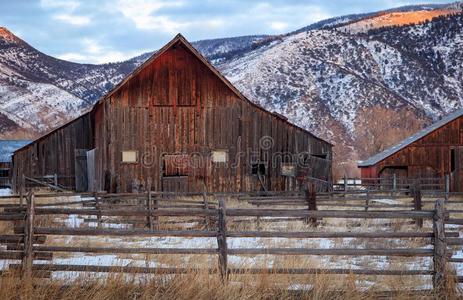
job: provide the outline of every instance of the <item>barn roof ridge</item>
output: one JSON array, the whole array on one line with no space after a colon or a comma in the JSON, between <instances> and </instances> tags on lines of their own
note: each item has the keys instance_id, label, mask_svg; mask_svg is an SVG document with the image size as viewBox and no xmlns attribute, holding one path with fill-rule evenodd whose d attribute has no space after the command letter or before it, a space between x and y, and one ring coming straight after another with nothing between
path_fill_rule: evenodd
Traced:
<instances>
[{"instance_id":1,"label":"barn roof ridge","mask_svg":"<svg viewBox=\"0 0 463 300\"><path fill-rule=\"evenodd\" d=\"M31 142L33 143L42 139L56 131L70 124L91 112L100 104L106 100L128 82L132 78L135 76L162 54L178 42L181 42L223 82L242 100L267 113L280 119L287 124L304 132L332 146L334 145L330 142L317 136L311 132L282 118L279 114L270 112L261 106L251 101L245 96L218 70L197 50L195 48L180 32L174 38L167 43L160 49L152 54L148 59L126 76L115 86L98 100L89 108L82 112L82 114L47 132ZM29 145L29 143L13 152L16 153Z\"/></svg>"},{"instance_id":2,"label":"barn roof ridge","mask_svg":"<svg viewBox=\"0 0 463 300\"><path fill-rule=\"evenodd\" d=\"M358 161L358 167L368 167L376 164L390 156L394 154L408 146L414 142L418 141L432 132L438 129L452 121L462 116L463 116L463 107L462 109L458 109L439 120L421 130L405 139L393 146L383 151L376 154L365 160Z\"/></svg>"},{"instance_id":3,"label":"barn roof ridge","mask_svg":"<svg viewBox=\"0 0 463 300\"><path fill-rule=\"evenodd\" d=\"M180 41L223 82L241 99L247 102L257 108L273 116L277 117L289 125L292 126L309 134L315 138L325 142L331 145L334 145L332 143L321 138L309 131L297 125L290 122L277 113L273 113L261 106L253 102L246 97L216 68L180 33L178 33L174 38L159 50L152 54L147 60L128 75L110 91L102 97L95 103L94 108L99 103L104 101L113 94L121 87L125 85L130 79L136 75L168 49L169 49L175 44Z\"/></svg>"}]
</instances>

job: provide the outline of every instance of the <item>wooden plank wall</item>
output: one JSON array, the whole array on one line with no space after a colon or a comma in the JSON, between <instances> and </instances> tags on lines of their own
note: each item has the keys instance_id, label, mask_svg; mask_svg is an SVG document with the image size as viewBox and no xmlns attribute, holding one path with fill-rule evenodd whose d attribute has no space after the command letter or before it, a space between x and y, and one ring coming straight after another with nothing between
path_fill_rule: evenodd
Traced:
<instances>
[{"instance_id":1,"label":"wooden plank wall","mask_svg":"<svg viewBox=\"0 0 463 300\"><path fill-rule=\"evenodd\" d=\"M85 114L65 126L58 129L17 151L13 157L13 175L15 182L19 183L19 176L23 174L28 177L38 177L48 175L58 174L59 179L59 183L65 186L74 186L74 149L93 149L93 135L92 122L90 114Z\"/></svg>"},{"instance_id":2,"label":"wooden plank wall","mask_svg":"<svg viewBox=\"0 0 463 300\"><path fill-rule=\"evenodd\" d=\"M165 52L104 101L95 107L95 130L97 153L97 173L99 177L99 188L111 187L111 191L130 191L134 180L146 185L147 177L153 178L152 189L162 191L162 154L188 153L198 165L190 168L188 179L188 191L203 190L203 179L209 191L249 191L262 189L257 176L251 175L250 161L251 157L269 162L267 188L271 190L284 190L285 178L280 175L280 162L272 163L271 158L277 152L297 154L304 151L317 154L326 153L328 159L323 160L310 157L314 162L308 171L313 175L326 180L331 179L331 145L294 126L290 125L284 120L257 107L239 97L182 44L178 43ZM135 164L121 163L121 152L135 149L139 154L139 162ZM228 163L212 163L210 159L211 150L227 150L229 159ZM266 135L273 139L273 147L262 149L259 140Z\"/></svg>"},{"instance_id":3,"label":"wooden plank wall","mask_svg":"<svg viewBox=\"0 0 463 300\"><path fill-rule=\"evenodd\" d=\"M449 174L451 165L450 156L451 149L455 148L456 153L460 152L458 148L463 146L463 116L452 121L424 137L401 150L375 165L377 172L373 177L380 176L381 172L384 168L398 166L408 166L408 178L428 177L442 177L446 174ZM460 165L457 165L457 171L453 179L455 181L452 185L454 191L461 191L463 186L463 178L460 174L463 168L463 158L460 158ZM366 171L361 174L367 174Z\"/></svg>"}]
</instances>

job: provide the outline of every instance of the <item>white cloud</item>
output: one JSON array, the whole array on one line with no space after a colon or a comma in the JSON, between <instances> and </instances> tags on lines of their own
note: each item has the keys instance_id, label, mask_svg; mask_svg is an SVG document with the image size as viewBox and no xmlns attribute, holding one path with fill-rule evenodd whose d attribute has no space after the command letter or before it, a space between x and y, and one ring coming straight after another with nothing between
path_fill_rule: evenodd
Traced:
<instances>
[{"instance_id":1,"label":"white cloud","mask_svg":"<svg viewBox=\"0 0 463 300\"><path fill-rule=\"evenodd\" d=\"M123 61L134 57L141 54L150 51L147 49L142 49L135 51L130 51L124 52L115 50L109 47L102 46L98 41L89 38L85 38L80 41L82 48L80 52L69 52L58 55L58 58L71 61L83 63L88 63L99 64L103 63Z\"/></svg>"},{"instance_id":2,"label":"white cloud","mask_svg":"<svg viewBox=\"0 0 463 300\"><path fill-rule=\"evenodd\" d=\"M115 5L117 10L133 22L138 29L149 30L158 30L170 34L178 32L190 25L190 22L185 22L175 21L170 16L158 14L158 11L163 8L180 7L184 5L184 1L178 1L174 0L170 1L160 1L156 0L152 1L146 0L119 0L117 4Z\"/></svg>"},{"instance_id":3,"label":"white cloud","mask_svg":"<svg viewBox=\"0 0 463 300\"><path fill-rule=\"evenodd\" d=\"M53 15L53 19L66 23L77 26L82 26L87 25L91 23L91 19L89 16L79 15L68 14L62 13L64 14L59 14Z\"/></svg>"},{"instance_id":4,"label":"white cloud","mask_svg":"<svg viewBox=\"0 0 463 300\"><path fill-rule=\"evenodd\" d=\"M284 22L271 22L269 27L278 32L282 32L288 28L288 24Z\"/></svg>"}]
</instances>

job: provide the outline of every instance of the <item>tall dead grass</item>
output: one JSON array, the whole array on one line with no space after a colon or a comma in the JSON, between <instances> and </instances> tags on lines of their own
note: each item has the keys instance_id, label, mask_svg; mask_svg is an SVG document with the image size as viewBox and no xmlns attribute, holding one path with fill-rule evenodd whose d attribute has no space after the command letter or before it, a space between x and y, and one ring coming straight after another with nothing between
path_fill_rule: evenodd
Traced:
<instances>
[{"instance_id":1,"label":"tall dead grass","mask_svg":"<svg viewBox=\"0 0 463 300\"><path fill-rule=\"evenodd\" d=\"M400 292L389 292L381 291L373 285L367 289L358 287L356 275L339 276L321 275L299 276L296 280L294 275L276 275L272 274L252 275L231 275L227 283L223 283L218 275L198 272L185 275L159 276L110 274L104 278L81 276L71 281L57 279L35 280L32 284L10 277L0 277L0 298L5 300L28 299L46 300L55 299L93 299L97 300L110 299L250 299L314 299L318 300L331 299L434 299L435 296L432 291L421 292L405 289ZM394 284L397 290L401 288L401 280L397 279ZM449 294L447 299L457 299L455 295Z\"/></svg>"}]
</instances>

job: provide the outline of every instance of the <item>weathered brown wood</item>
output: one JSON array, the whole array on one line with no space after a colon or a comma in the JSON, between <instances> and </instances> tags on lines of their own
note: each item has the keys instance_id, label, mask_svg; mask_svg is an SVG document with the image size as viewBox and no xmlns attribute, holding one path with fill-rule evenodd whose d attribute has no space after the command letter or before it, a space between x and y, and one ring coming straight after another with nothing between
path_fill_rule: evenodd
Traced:
<instances>
[{"instance_id":1,"label":"weathered brown wood","mask_svg":"<svg viewBox=\"0 0 463 300\"><path fill-rule=\"evenodd\" d=\"M83 215L96 215L101 214L101 216L146 216L150 213L145 209L103 209L99 210L95 209L64 208L36 208L35 211L36 215L57 215L61 214L66 215L72 214ZM217 215L217 210L207 209L209 210L199 209L159 209L152 212L151 215L156 216L212 216Z\"/></svg>"},{"instance_id":2,"label":"weathered brown wood","mask_svg":"<svg viewBox=\"0 0 463 300\"><path fill-rule=\"evenodd\" d=\"M230 274L290 274L294 275L315 274L340 274L371 275L381 275L386 276L390 275L395 276L403 276L430 275L434 274L432 270L385 270L363 269L345 269L335 268L331 269L319 268L293 268L289 269L281 268L246 268L240 269L236 268L232 268L228 270Z\"/></svg>"},{"instance_id":3,"label":"weathered brown wood","mask_svg":"<svg viewBox=\"0 0 463 300\"><path fill-rule=\"evenodd\" d=\"M446 240L446 244L449 245L463 245L463 239L459 238L447 238ZM447 232L446 234L446 238L448 236Z\"/></svg>"},{"instance_id":4,"label":"weathered brown wood","mask_svg":"<svg viewBox=\"0 0 463 300\"><path fill-rule=\"evenodd\" d=\"M445 224L458 225L463 225L463 219L450 218L446 218L445 220Z\"/></svg>"},{"instance_id":5,"label":"weathered brown wood","mask_svg":"<svg viewBox=\"0 0 463 300\"><path fill-rule=\"evenodd\" d=\"M306 199L309 211L315 211L317 210L316 195L315 185L314 184L310 184L307 186L306 193ZM317 222L317 219L313 217L309 217L307 221L313 226L315 226Z\"/></svg>"},{"instance_id":6,"label":"weathered brown wood","mask_svg":"<svg viewBox=\"0 0 463 300\"><path fill-rule=\"evenodd\" d=\"M230 216L258 216L281 217L301 217L332 218L348 218L383 219L400 219L415 218L419 217L424 218L432 218L434 212L430 211L367 211L369 212L361 211L347 211L343 210L339 211L335 210L325 211L309 211L293 210L271 209L227 209L227 214Z\"/></svg>"},{"instance_id":7,"label":"weathered brown wood","mask_svg":"<svg viewBox=\"0 0 463 300\"><path fill-rule=\"evenodd\" d=\"M22 234L18 234L14 235L0 235L0 243L24 243L24 235ZM36 244L43 244L46 240L46 236L43 235L41 236L34 235L33 238L33 243Z\"/></svg>"},{"instance_id":8,"label":"weathered brown wood","mask_svg":"<svg viewBox=\"0 0 463 300\"><path fill-rule=\"evenodd\" d=\"M422 209L422 201L421 186L419 182L417 182L419 181L415 182L413 190L414 202L414 210L417 211L421 211ZM417 218L415 222L418 227L421 228L423 227L423 219L419 218Z\"/></svg>"},{"instance_id":9,"label":"weathered brown wood","mask_svg":"<svg viewBox=\"0 0 463 300\"><path fill-rule=\"evenodd\" d=\"M365 211L368 211L370 204L370 196L369 187L366 187L366 192L365 207ZM395 188L394 189L395 191Z\"/></svg>"},{"instance_id":10,"label":"weathered brown wood","mask_svg":"<svg viewBox=\"0 0 463 300\"><path fill-rule=\"evenodd\" d=\"M228 254L233 255L327 255L336 256L340 255L349 256L392 256L415 257L420 257L433 256L434 252L433 249L419 249L421 248L413 249L409 248L407 249L317 249L295 248L241 248L239 249L228 249Z\"/></svg>"},{"instance_id":11,"label":"weathered brown wood","mask_svg":"<svg viewBox=\"0 0 463 300\"><path fill-rule=\"evenodd\" d=\"M102 216L101 212L100 199L96 193L94 195L95 206L94 207L96 211L97 225L100 229L102 225Z\"/></svg>"},{"instance_id":12,"label":"weathered brown wood","mask_svg":"<svg viewBox=\"0 0 463 300\"><path fill-rule=\"evenodd\" d=\"M23 249L19 251L0 251L0 259L23 260L24 260L25 257ZM37 253L33 253L32 257L33 259L42 260L50 260L53 258L53 254L50 252L35 252ZM20 265L23 266L23 264Z\"/></svg>"},{"instance_id":13,"label":"weathered brown wood","mask_svg":"<svg viewBox=\"0 0 463 300\"><path fill-rule=\"evenodd\" d=\"M156 274L186 274L196 272L205 272L201 269L189 268L156 268L142 267L120 266L110 266L88 265L70 265L48 264L33 264L33 270L42 271L48 271L91 272L105 272L114 273L118 272L123 273L133 273ZM18 269L18 265L12 263L10 266L11 269ZM212 273L216 273L215 269L206 270L204 271Z\"/></svg>"},{"instance_id":14,"label":"weathered brown wood","mask_svg":"<svg viewBox=\"0 0 463 300\"><path fill-rule=\"evenodd\" d=\"M11 221L20 220L24 220L25 216L25 214L0 214L0 221Z\"/></svg>"},{"instance_id":15,"label":"weathered brown wood","mask_svg":"<svg viewBox=\"0 0 463 300\"><path fill-rule=\"evenodd\" d=\"M26 198L27 204L26 218L24 234L24 246L23 244L24 255L22 263L23 267L22 273L23 277L27 280L32 277L32 268L34 252L33 250L34 232L34 220L35 216L34 205L34 193L30 192Z\"/></svg>"},{"instance_id":16,"label":"weathered brown wood","mask_svg":"<svg viewBox=\"0 0 463 300\"><path fill-rule=\"evenodd\" d=\"M196 230L156 230L134 229L109 229L87 228L52 228L34 227L34 234L59 235L76 235L111 236L167 236L190 237L216 237L218 233L214 231ZM24 230L23 227L15 228L15 232L20 232Z\"/></svg>"},{"instance_id":17,"label":"weathered brown wood","mask_svg":"<svg viewBox=\"0 0 463 300\"><path fill-rule=\"evenodd\" d=\"M434 265L433 286L434 289L439 296L445 298L446 286L447 282L446 273L446 258L447 254L446 251L447 247L445 235L445 228L444 223L445 213L444 200L437 200L435 206L435 213L433 219L434 242L433 257Z\"/></svg>"},{"instance_id":18,"label":"weathered brown wood","mask_svg":"<svg viewBox=\"0 0 463 300\"><path fill-rule=\"evenodd\" d=\"M34 251L47 252L75 252L96 253L135 254L217 254L219 249L205 248L135 248L113 247L84 247L62 246L41 246L34 246L33 249ZM9 245L6 250L17 250L23 248L19 245Z\"/></svg>"},{"instance_id":19,"label":"weathered brown wood","mask_svg":"<svg viewBox=\"0 0 463 300\"><path fill-rule=\"evenodd\" d=\"M226 281L228 277L227 254L228 249L227 242L227 233L226 214L226 210L225 201L222 197L220 200L219 198L218 222L218 228L217 241L219 253L218 258L218 264L221 276L222 276L222 280Z\"/></svg>"},{"instance_id":20,"label":"weathered brown wood","mask_svg":"<svg viewBox=\"0 0 463 300\"><path fill-rule=\"evenodd\" d=\"M435 233L431 232L385 232L381 231L375 232L291 232L273 231L275 232L267 231L247 231L241 232L234 231L226 233L228 237L257 237L266 238L264 237L273 238L344 238L374 238L372 239L381 238L433 238Z\"/></svg>"},{"instance_id":21,"label":"weathered brown wood","mask_svg":"<svg viewBox=\"0 0 463 300\"><path fill-rule=\"evenodd\" d=\"M147 191L147 207L149 214L147 218L148 228L151 230L155 229L154 228L152 212L152 205L151 182L151 178L148 178Z\"/></svg>"}]
</instances>

